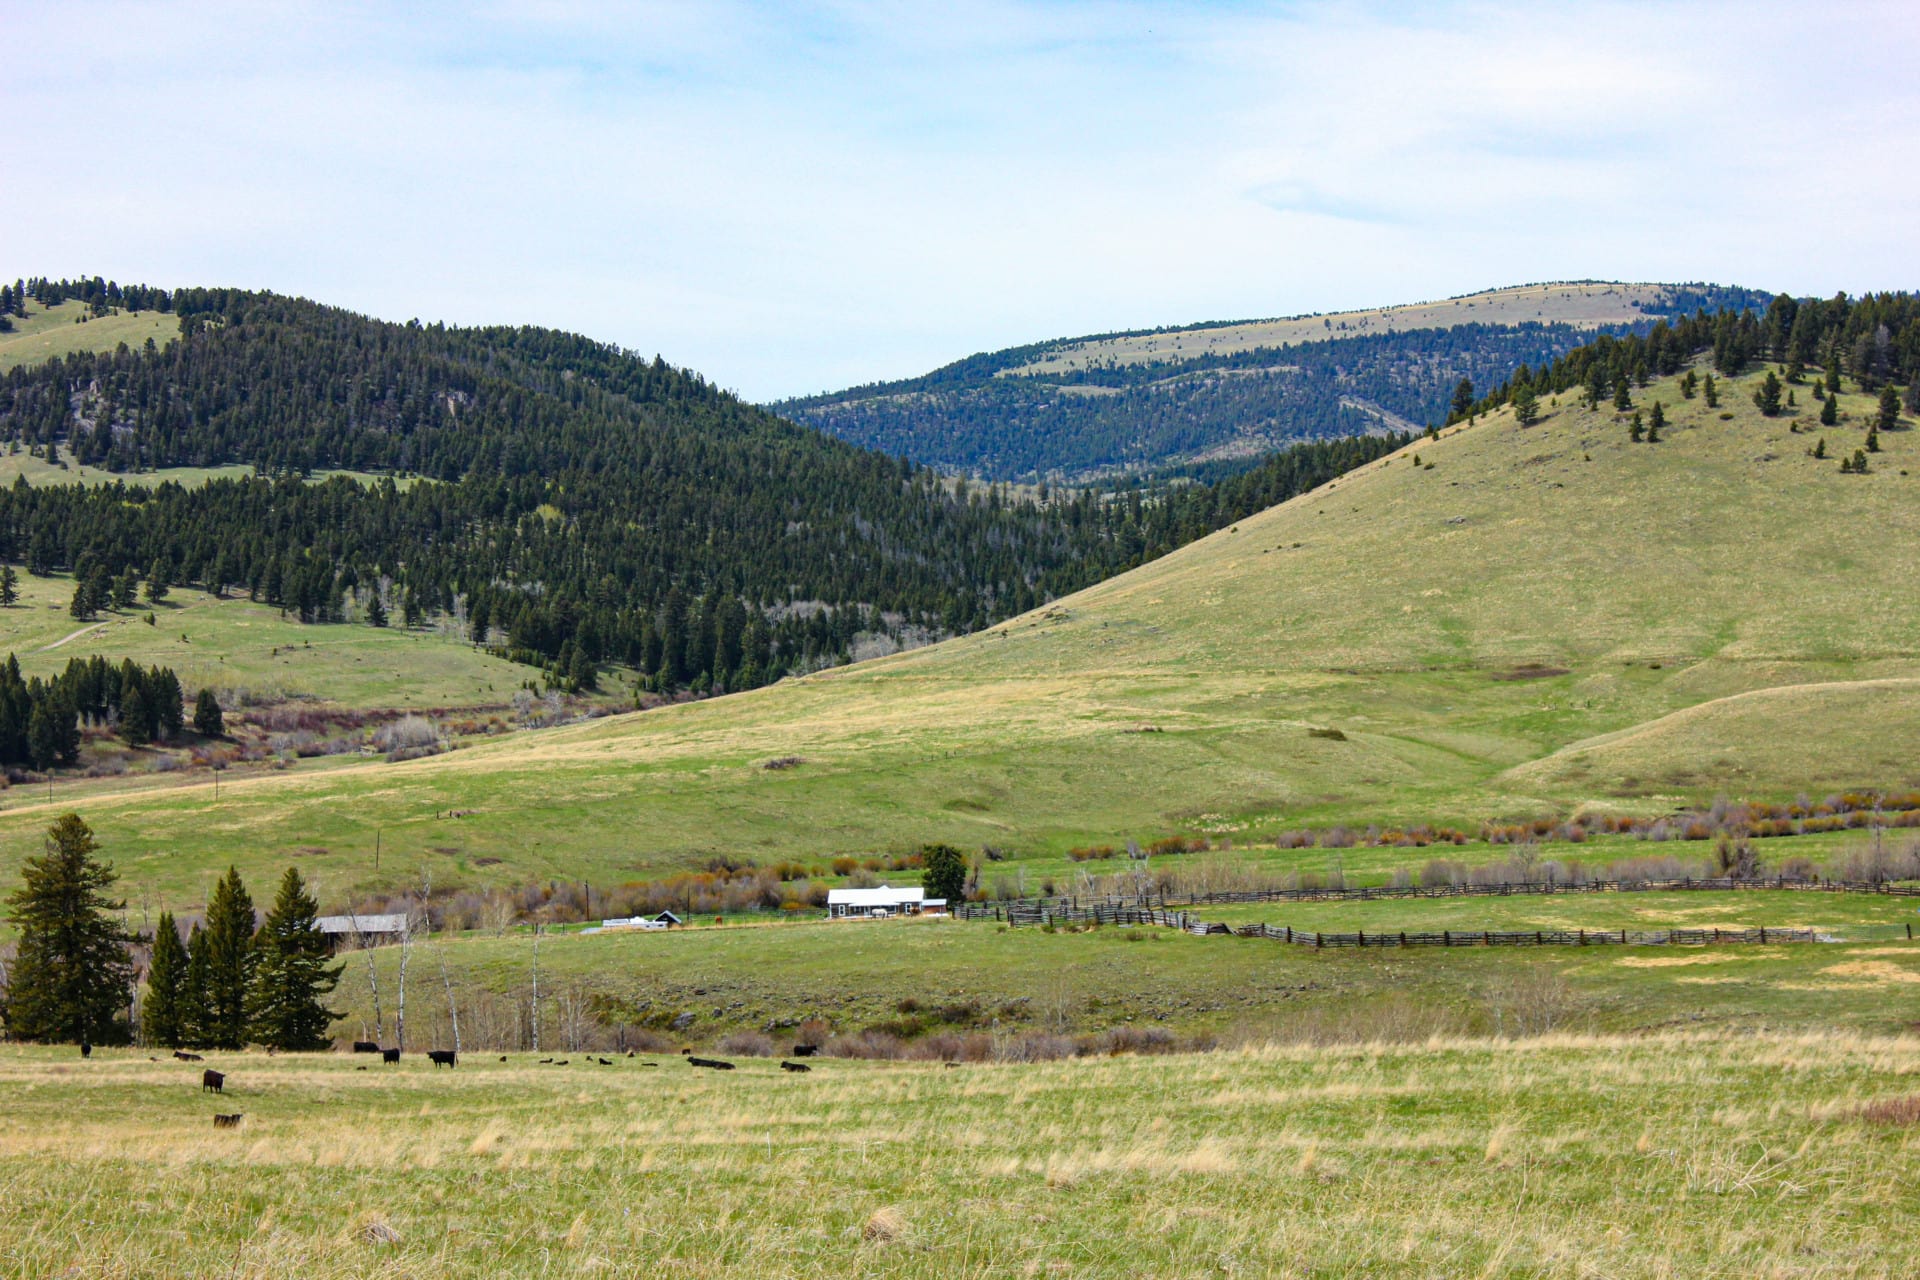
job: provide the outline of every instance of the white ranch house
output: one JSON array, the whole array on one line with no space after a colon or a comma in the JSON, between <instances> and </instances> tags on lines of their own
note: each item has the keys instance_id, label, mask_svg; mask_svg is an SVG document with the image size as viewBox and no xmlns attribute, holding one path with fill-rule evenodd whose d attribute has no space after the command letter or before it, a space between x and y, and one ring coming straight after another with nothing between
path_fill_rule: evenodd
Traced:
<instances>
[{"instance_id":1,"label":"white ranch house","mask_svg":"<svg viewBox=\"0 0 1920 1280\"><path fill-rule=\"evenodd\" d=\"M900 915L941 914L946 913L947 901L943 898L927 898L922 887L898 888L883 885L877 888L861 889L833 889L829 891L827 905L829 916L833 918L881 918Z\"/></svg>"}]
</instances>

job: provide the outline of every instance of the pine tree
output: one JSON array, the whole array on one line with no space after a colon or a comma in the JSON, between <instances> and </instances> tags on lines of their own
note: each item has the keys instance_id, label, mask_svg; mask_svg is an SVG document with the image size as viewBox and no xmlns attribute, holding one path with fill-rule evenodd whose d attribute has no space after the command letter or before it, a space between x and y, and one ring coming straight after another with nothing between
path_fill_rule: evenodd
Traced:
<instances>
[{"instance_id":1,"label":"pine tree","mask_svg":"<svg viewBox=\"0 0 1920 1280\"><path fill-rule=\"evenodd\" d=\"M1817 459L1824 459L1828 456L1824 437L1820 437L1817 442L1811 456Z\"/></svg>"},{"instance_id":2,"label":"pine tree","mask_svg":"<svg viewBox=\"0 0 1920 1280\"><path fill-rule=\"evenodd\" d=\"M1624 374L1613 378L1614 386L1613 406L1615 410L1624 412L1631 407L1629 379Z\"/></svg>"},{"instance_id":3,"label":"pine tree","mask_svg":"<svg viewBox=\"0 0 1920 1280\"><path fill-rule=\"evenodd\" d=\"M1772 370L1768 370L1759 389L1754 392L1753 399L1762 414L1769 417L1777 416L1781 408L1782 394L1782 384L1777 376Z\"/></svg>"},{"instance_id":4,"label":"pine tree","mask_svg":"<svg viewBox=\"0 0 1920 1280\"><path fill-rule=\"evenodd\" d=\"M1691 400L1695 395L1698 385L1698 377L1695 370L1689 369L1680 381L1679 388L1684 399Z\"/></svg>"},{"instance_id":5,"label":"pine tree","mask_svg":"<svg viewBox=\"0 0 1920 1280\"><path fill-rule=\"evenodd\" d=\"M183 1044L182 999L187 976L188 956L170 912L161 912L153 941L147 981L147 994L142 1006L141 1032L143 1041L150 1046L177 1048Z\"/></svg>"},{"instance_id":6,"label":"pine tree","mask_svg":"<svg viewBox=\"0 0 1920 1280\"><path fill-rule=\"evenodd\" d=\"M967 873L965 856L956 848L947 844L928 844L921 849L923 864L922 881L927 897L946 899L950 907L964 899Z\"/></svg>"},{"instance_id":7,"label":"pine tree","mask_svg":"<svg viewBox=\"0 0 1920 1280\"><path fill-rule=\"evenodd\" d=\"M198 922L190 931L186 946L187 964L179 992L179 1013L180 1033L184 1043L197 1047L209 1047L213 1042L212 1026L208 1005L208 996L211 979L209 937Z\"/></svg>"},{"instance_id":8,"label":"pine tree","mask_svg":"<svg viewBox=\"0 0 1920 1280\"><path fill-rule=\"evenodd\" d=\"M76 711L65 693L55 693L39 699L34 705L27 722L28 746L34 767L44 772L52 769L56 765L71 765L78 759L79 735Z\"/></svg>"},{"instance_id":9,"label":"pine tree","mask_svg":"<svg viewBox=\"0 0 1920 1280\"><path fill-rule=\"evenodd\" d=\"M118 728L121 738L131 746L142 746L153 741L153 715L145 692L139 684L124 689L121 697Z\"/></svg>"},{"instance_id":10,"label":"pine tree","mask_svg":"<svg viewBox=\"0 0 1920 1280\"><path fill-rule=\"evenodd\" d=\"M1511 393L1510 400L1516 422L1523 427L1533 425L1539 418L1538 398L1531 385L1523 383L1515 387Z\"/></svg>"},{"instance_id":11,"label":"pine tree","mask_svg":"<svg viewBox=\"0 0 1920 1280\"><path fill-rule=\"evenodd\" d=\"M0 606L9 607L17 603L19 598L18 575L11 565L0 566Z\"/></svg>"},{"instance_id":12,"label":"pine tree","mask_svg":"<svg viewBox=\"0 0 1920 1280\"><path fill-rule=\"evenodd\" d=\"M217 697L211 689L203 687L197 696L193 720L194 731L203 737L215 738L224 737L224 718Z\"/></svg>"},{"instance_id":13,"label":"pine tree","mask_svg":"<svg viewBox=\"0 0 1920 1280\"><path fill-rule=\"evenodd\" d=\"M1829 394L1823 402L1819 418L1820 424L1829 426L1835 425L1838 421L1837 397Z\"/></svg>"},{"instance_id":14,"label":"pine tree","mask_svg":"<svg viewBox=\"0 0 1920 1280\"><path fill-rule=\"evenodd\" d=\"M1866 437L1865 446L1865 452L1870 453L1880 452L1880 447L1878 430L1870 427Z\"/></svg>"},{"instance_id":15,"label":"pine tree","mask_svg":"<svg viewBox=\"0 0 1920 1280\"><path fill-rule=\"evenodd\" d=\"M1475 400L1473 384L1469 378L1462 377L1453 390L1450 403L1450 421L1465 417Z\"/></svg>"},{"instance_id":16,"label":"pine tree","mask_svg":"<svg viewBox=\"0 0 1920 1280\"><path fill-rule=\"evenodd\" d=\"M1662 420L1657 411L1659 407L1656 403L1655 407L1656 411L1649 426L1646 442L1651 444L1660 442L1659 426Z\"/></svg>"},{"instance_id":17,"label":"pine tree","mask_svg":"<svg viewBox=\"0 0 1920 1280\"><path fill-rule=\"evenodd\" d=\"M1893 385L1890 383L1883 388L1879 398L1876 428L1881 431L1890 431L1897 428L1901 409L1900 398Z\"/></svg>"},{"instance_id":18,"label":"pine tree","mask_svg":"<svg viewBox=\"0 0 1920 1280\"><path fill-rule=\"evenodd\" d=\"M1660 402L1656 401L1651 407L1649 419L1650 431L1656 438L1659 430L1667 424L1663 406Z\"/></svg>"},{"instance_id":19,"label":"pine tree","mask_svg":"<svg viewBox=\"0 0 1920 1280\"><path fill-rule=\"evenodd\" d=\"M330 1043L326 1028L338 1014L324 1007L320 1000L336 988L341 966L328 967L329 953L326 937L314 927L318 907L295 868L286 869L273 907L266 917L255 943L259 959L251 990L250 1023L253 1041L284 1051L322 1050Z\"/></svg>"},{"instance_id":20,"label":"pine tree","mask_svg":"<svg viewBox=\"0 0 1920 1280\"><path fill-rule=\"evenodd\" d=\"M1825 389L1830 397L1839 393L1841 389L1841 379L1839 358L1837 353L1830 357L1825 370Z\"/></svg>"},{"instance_id":21,"label":"pine tree","mask_svg":"<svg viewBox=\"0 0 1920 1280\"><path fill-rule=\"evenodd\" d=\"M77 579L69 609L70 616L77 621L90 622L97 616L99 601L92 589L91 583L84 579Z\"/></svg>"},{"instance_id":22,"label":"pine tree","mask_svg":"<svg viewBox=\"0 0 1920 1280\"><path fill-rule=\"evenodd\" d=\"M1643 441L1644 433L1641 414L1636 412L1631 420L1629 436L1631 442L1638 443Z\"/></svg>"},{"instance_id":23,"label":"pine tree","mask_svg":"<svg viewBox=\"0 0 1920 1280\"><path fill-rule=\"evenodd\" d=\"M1903 400L1905 410L1910 414L1920 415L1920 373L1915 373L1910 379ZM0 594L0 603L7 603L3 594ZM0 579L0 584L5 580ZM7 573L12 572L8 568Z\"/></svg>"},{"instance_id":24,"label":"pine tree","mask_svg":"<svg viewBox=\"0 0 1920 1280\"><path fill-rule=\"evenodd\" d=\"M1704 377L1703 394L1707 408L1718 408L1719 402L1717 385L1713 376L1710 372Z\"/></svg>"},{"instance_id":25,"label":"pine tree","mask_svg":"<svg viewBox=\"0 0 1920 1280\"><path fill-rule=\"evenodd\" d=\"M389 620L386 609L381 600L377 586L370 594L367 610L367 620L370 625L377 628L386 628Z\"/></svg>"},{"instance_id":26,"label":"pine tree","mask_svg":"<svg viewBox=\"0 0 1920 1280\"><path fill-rule=\"evenodd\" d=\"M165 600L169 592L169 569L164 559L156 559L148 575L146 591L149 602L157 604Z\"/></svg>"},{"instance_id":27,"label":"pine tree","mask_svg":"<svg viewBox=\"0 0 1920 1280\"><path fill-rule=\"evenodd\" d=\"M597 688L597 673L595 665L587 656L583 649L575 648L568 668L568 682L577 690L591 691Z\"/></svg>"},{"instance_id":28,"label":"pine tree","mask_svg":"<svg viewBox=\"0 0 1920 1280\"><path fill-rule=\"evenodd\" d=\"M207 967L205 1043L214 1048L239 1049L245 1045L248 1028L247 1008L258 958L253 941L255 925L253 903L235 868L215 887L207 908L206 929Z\"/></svg>"},{"instance_id":29,"label":"pine tree","mask_svg":"<svg viewBox=\"0 0 1920 1280\"><path fill-rule=\"evenodd\" d=\"M126 905L109 897L118 875L94 856L98 847L86 823L70 812L49 827L44 855L26 860L22 870L22 886L9 897L9 918L19 931L18 948L2 1012L9 1036L22 1040L123 1043L130 1037L125 1016L133 991L133 969L126 945L133 939L113 917Z\"/></svg>"}]
</instances>

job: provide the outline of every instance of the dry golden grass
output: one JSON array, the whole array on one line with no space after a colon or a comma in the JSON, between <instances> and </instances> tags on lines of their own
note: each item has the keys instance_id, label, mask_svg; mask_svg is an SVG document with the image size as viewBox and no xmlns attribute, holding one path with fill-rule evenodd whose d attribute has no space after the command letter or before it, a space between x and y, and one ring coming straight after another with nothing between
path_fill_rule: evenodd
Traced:
<instances>
[{"instance_id":1,"label":"dry golden grass","mask_svg":"<svg viewBox=\"0 0 1920 1280\"><path fill-rule=\"evenodd\" d=\"M1491 324L1564 323L1583 327L1635 323L1646 316L1634 303L1657 303L1666 291L1659 285L1591 282L1562 284L1537 284L1485 291L1455 299L1318 315L1210 326L1165 333L1092 340L1064 345L1011 372L1026 374L1059 373L1096 364L1128 364L1235 352L1340 337L1477 323Z\"/></svg>"},{"instance_id":2,"label":"dry golden grass","mask_svg":"<svg viewBox=\"0 0 1920 1280\"><path fill-rule=\"evenodd\" d=\"M1920 1041L1843 1036L1667 1034L1628 1038L1560 1035L1515 1042L1439 1039L1419 1046L1263 1047L1216 1055L963 1068L829 1062L800 1077L754 1061L729 1074L661 1067L563 1068L475 1059L438 1074L420 1062L356 1072L353 1058L232 1056L227 1099L201 1098L188 1067L107 1051L88 1063L49 1051L0 1049L0 1181L11 1211L0 1218L0 1268L10 1275L100 1277L219 1274L233 1277L698 1275L1365 1275L1850 1277L1904 1275L1915 1242L1908 1194L1920 1152L1907 1138ZM245 1112L241 1129L214 1131L206 1117L215 1109Z\"/></svg>"}]
</instances>

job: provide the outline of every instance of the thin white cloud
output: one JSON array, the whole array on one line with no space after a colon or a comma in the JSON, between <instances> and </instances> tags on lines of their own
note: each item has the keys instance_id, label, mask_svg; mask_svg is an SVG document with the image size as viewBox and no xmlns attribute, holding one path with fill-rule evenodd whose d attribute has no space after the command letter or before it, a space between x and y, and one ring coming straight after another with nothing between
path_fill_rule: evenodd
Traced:
<instances>
[{"instance_id":1,"label":"thin white cloud","mask_svg":"<svg viewBox=\"0 0 1920 1280\"><path fill-rule=\"evenodd\" d=\"M94 271L162 283L231 283L288 290L394 317L552 323L667 356L759 398L914 372L975 350L1075 332L1388 302L1544 277L1704 278L1813 292L1920 284L1910 211L1920 205L1920 93L1910 75L1920 37L1905 5L1470 4L1445 6L1017 4L595 4L504 0L491 6L11 4L1 20L17 53L0 85L0 164L10 195L0 206L0 273Z\"/></svg>"}]
</instances>

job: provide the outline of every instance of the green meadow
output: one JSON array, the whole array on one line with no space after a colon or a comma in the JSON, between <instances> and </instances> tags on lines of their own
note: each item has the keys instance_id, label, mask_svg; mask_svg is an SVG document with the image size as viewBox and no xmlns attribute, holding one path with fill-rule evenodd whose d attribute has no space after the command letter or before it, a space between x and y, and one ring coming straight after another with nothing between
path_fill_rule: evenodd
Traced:
<instances>
[{"instance_id":1,"label":"green meadow","mask_svg":"<svg viewBox=\"0 0 1920 1280\"><path fill-rule=\"evenodd\" d=\"M67 301L48 308L33 302L25 319L14 317L12 330L0 334L0 372L77 352L110 351L122 343L137 349L150 339L162 347L179 335L179 319L170 312L122 312L94 318L81 302Z\"/></svg>"},{"instance_id":2,"label":"green meadow","mask_svg":"<svg viewBox=\"0 0 1920 1280\"><path fill-rule=\"evenodd\" d=\"M696 1276L1312 1276L1347 1275L1873 1277L1909 1273L1904 1239L1920 1152L1912 1138L1920 1044L1911 1038L1688 1030L1637 1036L1560 1034L1516 1040L1437 1037L1416 1044L1258 1044L1224 1053L962 1066L817 1060L807 1075L751 1059L730 1073L697 1070L672 1057L540 1066L532 1054L470 1056L451 1072L412 1058L385 1069L345 1055L214 1055L229 1082L222 1098L199 1091L199 1067L128 1052L0 1048L1 1268L18 1276L578 1277L662 1272ZM242 1114L238 1128L213 1129L214 1112Z\"/></svg>"}]
</instances>

